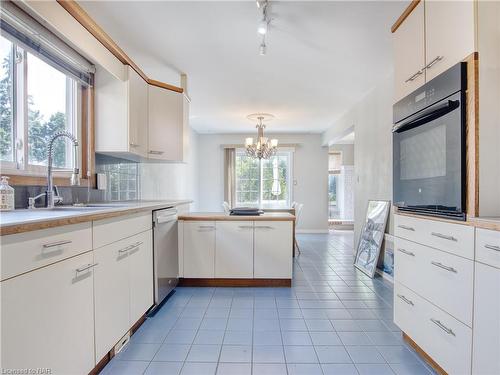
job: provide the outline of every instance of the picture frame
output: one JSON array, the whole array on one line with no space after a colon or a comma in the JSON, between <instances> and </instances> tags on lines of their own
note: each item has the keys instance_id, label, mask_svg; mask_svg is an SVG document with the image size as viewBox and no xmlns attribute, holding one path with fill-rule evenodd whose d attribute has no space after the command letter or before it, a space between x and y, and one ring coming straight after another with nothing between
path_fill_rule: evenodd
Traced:
<instances>
[{"instance_id":1,"label":"picture frame","mask_svg":"<svg viewBox=\"0 0 500 375\"><path fill-rule=\"evenodd\" d=\"M377 268L378 261L387 223L388 217L390 210L390 201L380 200L368 200L366 216L358 243L354 264L354 266L371 278L373 278Z\"/></svg>"}]
</instances>

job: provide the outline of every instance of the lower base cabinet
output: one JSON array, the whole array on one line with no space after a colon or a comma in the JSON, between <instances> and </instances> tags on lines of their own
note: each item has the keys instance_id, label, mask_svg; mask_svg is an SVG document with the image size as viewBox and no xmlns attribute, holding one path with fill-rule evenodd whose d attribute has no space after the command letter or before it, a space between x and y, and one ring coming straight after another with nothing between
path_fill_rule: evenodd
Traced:
<instances>
[{"instance_id":1,"label":"lower base cabinet","mask_svg":"<svg viewBox=\"0 0 500 375\"><path fill-rule=\"evenodd\" d=\"M215 278L253 278L253 244L254 226L252 221L218 221L216 224L216 239L215 262Z\"/></svg>"},{"instance_id":2,"label":"lower base cabinet","mask_svg":"<svg viewBox=\"0 0 500 375\"><path fill-rule=\"evenodd\" d=\"M292 279L292 254L293 230L291 221L270 221L268 222L255 222L254 229L254 278L259 278Z\"/></svg>"},{"instance_id":3,"label":"lower base cabinet","mask_svg":"<svg viewBox=\"0 0 500 375\"><path fill-rule=\"evenodd\" d=\"M473 358L472 373L476 375L485 375L500 374L500 269L496 268L476 262L475 267L474 315L473 354Z\"/></svg>"},{"instance_id":4,"label":"lower base cabinet","mask_svg":"<svg viewBox=\"0 0 500 375\"><path fill-rule=\"evenodd\" d=\"M183 254L184 260L184 278L215 278L215 234L216 226L214 221L186 221L183 228L184 234L184 250Z\"/></svg>"},{"instance_id":5,"label":"lower base cabinet","mask_svg":"<svg viewBox=\"0 0 500 375\"><path fill-rule=\"evenodd\" d=\"M153 303L153 297L152 232L149 230L121 240L94 250L96 263L94 280L95 288L95 327L96 363L106 355L119 340Z\"/></svg>"},{"instance_id":6,"label":"lower base cabinet","mask_svg":"<svg viewBox=\"0 0 500 375\"><path fill-rule=\"evenodd\" d=\"M49 368L52 374L88 374L94 366L93 268L91 267L94 261L92 252L88 252L4 281L0 285L2 313L1 318L1 369Z\"/></svg>"}]
</instances>

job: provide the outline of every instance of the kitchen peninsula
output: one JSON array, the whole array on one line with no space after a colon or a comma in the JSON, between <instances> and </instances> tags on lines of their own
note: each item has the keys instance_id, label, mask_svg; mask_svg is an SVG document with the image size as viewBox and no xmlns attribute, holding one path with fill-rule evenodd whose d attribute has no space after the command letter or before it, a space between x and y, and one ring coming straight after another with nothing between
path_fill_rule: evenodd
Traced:
<instances>
[{"instance_id":1,"label":"kitchen peninsula","mask_svg":"<svg viewBox=\"0 0 500 375\"><path fill-rule=\"evenodd\" d=\"M290 286L292 277L292 260L295 216L288 213L278 213L274 212L256 216L233 216L223 213L191 213L179 216L179 276L181 285L200 286Z\"/></svg>"}]
</instances>

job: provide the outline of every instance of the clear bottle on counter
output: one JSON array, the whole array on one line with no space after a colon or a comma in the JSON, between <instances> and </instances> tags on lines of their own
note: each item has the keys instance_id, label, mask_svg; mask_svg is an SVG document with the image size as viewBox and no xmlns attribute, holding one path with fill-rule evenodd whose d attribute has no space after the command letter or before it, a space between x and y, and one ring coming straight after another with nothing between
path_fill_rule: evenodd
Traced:
<instances>
[{"instance_id":1,"label":"clear bottle on counter","mask_svg":"<svg viewBox=\"0 0 500 375\"><path fill-rule=\"evenodd\" d=\"M14 210L15 206L14 201L15 203L14 196L14 190L8 183L9 177L5 176L1 176L0 185L0 211L9 211Z\"/></svg>"}]
</instances>

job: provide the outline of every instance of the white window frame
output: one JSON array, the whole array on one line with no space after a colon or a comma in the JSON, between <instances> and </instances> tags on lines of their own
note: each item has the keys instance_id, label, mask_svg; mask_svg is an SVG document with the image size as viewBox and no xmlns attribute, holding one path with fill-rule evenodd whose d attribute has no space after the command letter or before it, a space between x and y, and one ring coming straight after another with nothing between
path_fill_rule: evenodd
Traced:
<instances>
[{"instance_id":1,"label":"white window frame","mask_svg":"<svg viewBox=\"0 0 500 375\"><path fill-rule=\"evenodd\" d=\"M14 64L13 71L13 129L14 161L0 161L0 167L2 174L6 174L26 176L46 176L47 172L47 166L30 164L28 152L28 97L27 78L29 74L27 64L27 56L29 52L19 46L15 42L10 42L13 44L14 56L13 60ZM70 121L72 134L78 139L80 145L82 144L81 114L81 91L79 88L79 83L66 75L66 118ZM71 167L65 168L54 168L54 176L58 177L69 178L72 172L75 161L72 144L69 142L65 142L66 152L66 156L72 159ZM80 146L78 150L78 159L82 161L82 151ZM31 55L35 58L39 57Z\"/></svg>"},{"instance_id":2,"label":"white window frame","mask_svg":"<svg viewBox=\"0 0 500 375\"><path fill-rule=\"evenodd\" d=\"M259 175L258 179L259 183L258 199L257 206L263 208L278 208L290 208L293 201L293 190L294 158L294 150L289 148L282 148L277 151L277 154L287 154L289 163L288 168L287 180L286 182L288 190L288 195L287 200L284 206L280 205L274 206L268 203L263 203L269 201L263 201L263 169L263 165L262 160L259 160ZM244 148L236 148L236 155L246 155L246 152ZM236 202L237 205L242 204L256 204L249 202ZM237 186L237 181L235 181L235 182ZM237 192L235 198L235 200L237 196Z\"/></svg>"}]
</instances>

